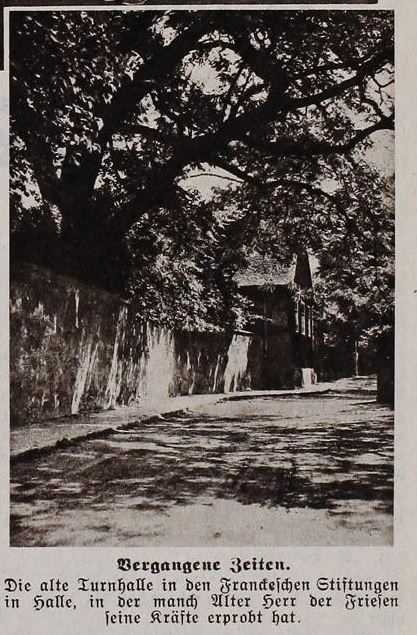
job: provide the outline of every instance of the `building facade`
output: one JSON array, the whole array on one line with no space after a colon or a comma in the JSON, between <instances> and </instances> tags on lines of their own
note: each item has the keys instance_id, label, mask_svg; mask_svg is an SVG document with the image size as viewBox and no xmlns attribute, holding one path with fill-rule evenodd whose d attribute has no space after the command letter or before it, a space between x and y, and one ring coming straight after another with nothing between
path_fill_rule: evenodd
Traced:
<instances>
[{"instance_id":1,"label":"building facade","mask_svg":"<svg viewBox=\"0 0 417 635\"><path fill-rule=\"evenodd\" d=\"M315 381L314 363L315 347L315 310L312 273L308 254L304 252L293 258L290 263L284 263L270 257L259 254L253 254L247 267L236 274L235 279L240 291L251 303L251 316L247 325L248 331L262 338L263 358L263 366L261 374L263 389L273 389L292 388L303 385L307 386Z\"/></svg>"}]
</instances>

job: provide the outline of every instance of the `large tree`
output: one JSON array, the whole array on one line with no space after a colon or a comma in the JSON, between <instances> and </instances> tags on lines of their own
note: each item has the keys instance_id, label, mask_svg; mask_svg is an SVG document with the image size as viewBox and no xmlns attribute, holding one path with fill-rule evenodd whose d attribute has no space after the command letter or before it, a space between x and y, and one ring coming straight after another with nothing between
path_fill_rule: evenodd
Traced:
<instances>
[{"instance_id":1,"label":"large tree","mask_svg":"<svg viewBox=\"0 0 417 635\"><path fill-rule=\"evenodd\" d=\"M361 367L369 370L372 366L364 362L375 362L375 350L381 337L391 331L394 321L394 193L392 172L380 172L366 160L352 157L350 161L355 167L354 173L347 173L343 163L334 162L333 180L323 184L321 189L305 187L302 197L296 199L288 192L286 196L265 173L264 187L242 181L228 190L219 191L211 203L219 216L228 219L227 228L228 237L224 242L231 247L234 265L239 265L239 258L250 258L254 251L290 260L293 254L305 249L314 255L315 275L314 292L319 329L328 345L344 349L349 356L344 366L353 368L353 353L359 348L367 354L361 357ZM294 294L298 294L300 290L293 288Z\"/></svg>"},{"instance_id":2,"label":"large tree","mask_svg":"<svg viewBox=\"0 0 417 635\"><path fill-rule=\"evenodd\" d=\"M354 177L364 160L357 157L384 131L394 129L392 97L393 49L392 13L380 11L273 11L181 11L175 12L129 11L125 12L59 12L15 13L11 15L11 116L12 214L17 228L28 215L29 199L37 199L43 218L56 227L57 260L65 270L112 288L120 288L129 276L132 258L128 254L147 218L149 228L155 219L176 217L184 211L184 183L194 171L222 171L268 196L272 193L282 201L278 214L286 201L303 209L304 200L316 207L315 227L318 231L334 213L352 232L361 230L345 184L352 181L358 194L365 180Z\"/></svg>"}]
</instances>

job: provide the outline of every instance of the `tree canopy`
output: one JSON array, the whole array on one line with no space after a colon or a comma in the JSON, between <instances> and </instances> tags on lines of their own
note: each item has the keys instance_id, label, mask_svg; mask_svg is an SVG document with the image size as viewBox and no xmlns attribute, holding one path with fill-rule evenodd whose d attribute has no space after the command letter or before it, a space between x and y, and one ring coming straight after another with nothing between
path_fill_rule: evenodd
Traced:
<instances>
[{"instance_id":1,"label":"tree canopy","mask_svg":"<svg viewBox=\"0 0 417 635\"><path fill-rule=\"evenodd\" d=\"M106 287L142 298L144 314L155 311L169 320L198 320L201 325L223 323L236 308L231 281L233 269L252 248L285 246L287 252L303 244L320 254L323 275L339 281L343 261L352 283L371 259L380 272L372 281L362 281L369 302L371 289L378 288L392 256L392 210L389 187L366 157L381 135L394 129L393 98L393 14L386 11L135 11L87 12L11 13L11 209L15 251L19 256L34 255L43 243L57 267ZM191 177L205 171L235 180L209 199L190 186ZM174 313L163 305L167 303L177 303Z\"/></svg>"}]
</instances>

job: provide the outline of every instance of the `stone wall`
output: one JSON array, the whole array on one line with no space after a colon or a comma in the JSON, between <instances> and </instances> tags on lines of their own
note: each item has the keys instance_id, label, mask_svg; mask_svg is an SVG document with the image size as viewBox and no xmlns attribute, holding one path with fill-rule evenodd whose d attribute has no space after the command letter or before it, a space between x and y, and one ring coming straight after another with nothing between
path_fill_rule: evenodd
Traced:
<instances>
[{"instance_id":1,"label":"stone wall","mask_svg":"<svg viewBox=\"0 0 417 635\"><path fill-rule=\"evenodd\" d=\"M259 387L262 349L259 337L245 334L227 334L175 332L138 320L133 307L115 296L37 267L21 264L13 267L10 292L10 395L12 424L21 424L90 411L103 410L146 400L158 401L174 395L232 391Z\"/></svg>"}]
</instances>

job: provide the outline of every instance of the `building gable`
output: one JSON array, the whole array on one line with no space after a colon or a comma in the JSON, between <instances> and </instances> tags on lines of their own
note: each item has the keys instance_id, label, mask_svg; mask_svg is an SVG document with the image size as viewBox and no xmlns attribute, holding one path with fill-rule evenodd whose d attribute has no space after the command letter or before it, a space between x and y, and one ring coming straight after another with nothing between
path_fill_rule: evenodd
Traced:
<instances>
[{"instance_id":1,"label":"building gable","mask_svg":"<svg viewBox=\"0 0 417 635\"><path fill-rule=\"evenodd\" d=\"M307 252L302 252L298 256L294 256L291 262L284 262L270 256L257 253L252 254L247 266L236 273L234 279L239 288L285 287L295 284L300 288L305 289L312 288L312 277L309 258Z\"/></svg>"}]
</instances>

